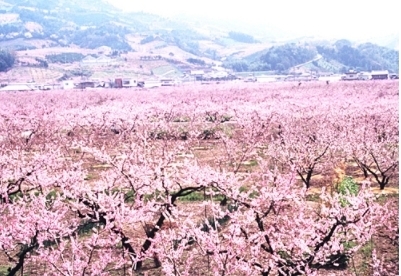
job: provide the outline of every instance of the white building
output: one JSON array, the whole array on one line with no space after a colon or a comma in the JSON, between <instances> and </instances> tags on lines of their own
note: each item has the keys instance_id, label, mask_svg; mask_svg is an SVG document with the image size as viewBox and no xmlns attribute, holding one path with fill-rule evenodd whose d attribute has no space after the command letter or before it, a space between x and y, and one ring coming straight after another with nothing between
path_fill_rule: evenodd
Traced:
<instances>
[{"instance_id":1,"label":"white building","mask_svg":"<svg viewBox=\"0 0 401 276\"><path fill-rule=\"evenodd\" d=\"M162 85L161 81L155 80L145 80L140 86L144 88L152 88L161 87Z\"/></svg>"},{"instance_id":2,"label":"white building","mask_svg":"<svg viewBox=\"0 0 401 276\"><path fill-rule=\"evenodd\" d=\"M388 70L382 70L378 71L371 71L371 79L376 80L390 79L389 78L389 74Z\"/></svg>"},{"instance_id":3,"label":"white building","mask_svg":"<svg viewBox=\"0 0 401 276\"><path fill-rule=\"evenodd\" d=\"M173 79L160 79L161 85L162 86L172 86L176 85L176 81Z\"/></svg>"},{"instance_id":4,"label":"white building","mask_svg":"<svg viewBox=\"0 0 401 276\"><path fill-rule=\"evenodd\" d=\"M357 80L359 79L359 75L358 72L354 71L355 70L351 70L348 72L344 74L346 75L343 75L342 80Z\"/></svg>"},{"instance_id":5,"label":"white building","mask_svg":"<svg viewBox=\"0 0 401 276\"><path fill-rule=\"evenodd\" d=\"M63 81L62 84L62 89L66 90L73 89L74 89L74 82L71 80L65 80L67 81Z\"/></svg>"},{"instance_id":6,"label":"white building","mask_svg":"<svg viewBox=\"0 0 401 276\"><path fill-rule=\"evenodd\" d=\"M122 87L127 88L133 87L137 87L138 85L137 80L135 79L127 78L123 78L122 81Z\"/></svg>"},{"instance_id":7,"label":"white building","mask_svg":"<svg viewBox=\"0 0 401 276\"><path fill-rule=\"evenodd\" d=\"M10 84L4 87L0 88L0 91L30 91L35 90L35 87L32 86L27 84Z\"/></svg>"},{"instance_id":8,"label":"white building","mask_svg":"<svg viewBox=\"0 0 401 276\"><path fill-rule=\"evenodd\" d=\"M360 72L359 75L358 74L360 80L367 80L371 79L371 74L368 72Z\"/></svg>"}]
</instances>

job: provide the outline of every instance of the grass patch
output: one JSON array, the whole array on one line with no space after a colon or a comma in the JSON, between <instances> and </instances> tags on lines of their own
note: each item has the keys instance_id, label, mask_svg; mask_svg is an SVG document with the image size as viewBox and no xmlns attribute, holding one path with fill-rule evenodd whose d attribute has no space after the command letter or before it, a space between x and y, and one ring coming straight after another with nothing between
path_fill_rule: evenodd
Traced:
<instances>
[{"instance_id":1,"label":"grass patch","mask_svg":"<svg viewBox=\"0 0 401 276\"><path fill-rule=\"evenodd\" d=\"M374 247L374 245L373 241L369 241L366 245L363 246L360 250L362 254L365 258L369 258L369 259L371 258Z\"/></svg>"},{"instance_id":2,"label":"grass patch","mask_svg":"<svg viewBox=\"0 0 401 276\"><path fill-rule=\"evenodd\" d=\"M397 193L398 194L394 193L390 193L392 194L378 194L376 197L376 201L381 204L383 204L387 202L388 200L393 199L397 199L399 198L399 194Z\"/></svg>"},{"instance_id":3,"label":"grass patch","mask_svg":"<svg viewBox=\"0 0 401 276\"><path fill-rule=\"evenodd\" d=\"M132 190L130 190L124 194L124 201L127 202L134 202L135 196L135 192Z\"/></svg>"},{"instance_id":4,"label":"grass patch","mask_svg":"<svg viewBox=\"0 0 401 276\"><path fill-rule=\"evenodd\" d=\"M206 195L206 199L203 192L194 192L185 196L181 197L178 198L179 201L184 201L189 202L200 201L209 200L210 198L210 196ZM224 198L224 196L220 195L216 195L212 197L213 202L214 201L222 201Z\"/></svg>"},{"instance_id":5,"label":"grass patch","mask_svg":"<svg viewBox=\"0 0 401 276\"><path fill-rule=\"evenodd\" d=\"M361 262L358 266L354 268L356 273L359 275L370 275L371 271L371 268L370 263L372 259L372 253L374 248L374 244L373 241L370 241L362 247L359 251L361 258Z\"/></svg>"},{"instance_id":6,"label":"grass patch","mask_svg":"<svg viewBox=\"0 0 401 276\"><path fill-rule=\"evenodd\" d=\"M339 184L337 188L337 192L341 195L345 196L349 195L350 196L357 196L357 195L359 191L359 187L355 180L351 177L349 176L345 176L341 182ZM341 197L340 200L340 202L343 207L349 205L349 203L346 199Z\"/></svg>"},{"instance_id":7,"label":"grass patch","mask_svg":"<svg viewBox=\"0 0 401 276\"><path fill-rule=\"evenodd\" d=\"M0 265L0 276L5 276L9 274L9 273L8 269L11 268L7 265Z\"/></svg>"},{"instance_id":8,"label":"grass patch","mask_svg":"<svg viewBox=\"0 0 401 276\"><path fill-rule=\"evenodd\" d=\"M250 188L246 186L242 186L239 188L239 192L242 193L248 193L250 189L248 189ZM252 191L249 195L249 198L253 199L258 197L259 195L260 194L256 191Z\"/></svg>"},{"instance_id":9,"label":"grass patch","mask_svg":"<svg viewBox=\"0 0 401 276\"><path fill-rule=\"evenodd\" d=\"M197 192L193 192L185 196L179 197L178 201L186 201L190 202L197 201L201 201L205 200L204 193Z\"/></svg>"},{"instance_id":10,"label":"grass patch","mask_svg":"<svg viewBox=\"0 0 401 276\"><path fill-rule=\"evenodd\" d=\"M19 192L9 195L9 199L12 201L15 201L20 199L23 198L23 193L21 191L17 191Z\"/></svg>"},{"instance_id":11,"label":"grass patch","mask_svg":"<svg viewBox=\"0 0 401 276\"><path fill-rule=\"evenodd\" d=\"M245 186L241 186L239 189L240 194L241 193L250 191L249 190L249 187Z\"/></svg>"},{"instance_id":12,"label":"grass patch","mask_svg":"<svg viewBox=\"0 0 401 276\"><path fill-rule=\"evenodd\" d=\"M60 193L55 190L51 190L46 196L46 199L50 201L51 200L53 200L57 198L58 195L59 197Z\"/></svg>"}]
</instances>

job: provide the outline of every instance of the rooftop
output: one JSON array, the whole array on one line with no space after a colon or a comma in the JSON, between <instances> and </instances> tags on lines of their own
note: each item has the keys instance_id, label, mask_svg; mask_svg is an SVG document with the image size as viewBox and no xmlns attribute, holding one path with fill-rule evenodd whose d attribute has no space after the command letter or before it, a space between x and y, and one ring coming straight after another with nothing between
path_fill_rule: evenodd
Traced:
<instances>
[{"instance_id":1,"label":"rooftop","mask_svg":"<svg viewBox=\"0 0 401 276\"><path fill-rule=\"evenodd\" d=\"M371 71L372 76L373 75L376 75L389 74L388 70L377 70L375 71Z\"/></svg>"}]
</instances>

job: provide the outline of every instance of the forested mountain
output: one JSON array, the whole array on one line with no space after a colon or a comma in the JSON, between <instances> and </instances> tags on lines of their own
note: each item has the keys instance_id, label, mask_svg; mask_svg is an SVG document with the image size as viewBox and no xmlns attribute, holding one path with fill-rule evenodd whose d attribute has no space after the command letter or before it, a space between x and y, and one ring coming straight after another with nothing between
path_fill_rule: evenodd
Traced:
<instances>
[{"instance_id":1,"label":"forested mountain","mask_svg":"<svg viewBox=\"0 0 401 276\"><path fill-rule=\"evenodd\" d=\"M366 43L353 47L350 42L345 44L337 43L331 47L317 46L316 49L326 60L334 60L342 64L346 67L358 70L382 70L387 69L393 72L398 72L399 68L399 52L397 51L369 43Z\"/></svg>"},{"instance_id":2,"label":"forested mountain","mask_svg":"<svg viewBox=\"0 0 401 276\"><path fill-rule=\"evenodd\" d=\"M224 66L235 71L246 71L267 70L285 72L301 65L313 70L339 72L350 69L365 70L387 69L393 72L399 72L399 52L372 43L356 44L346 40L340 40L334 43L326 41L322 42L294 40L292 42L262 41L250 34L228 28L224 29L192 22L190 20L170 19L146 13L125 13L104 0L69 0L0 0L0 49L9 48L16 51L28 49L77 46L84 49L95 49L105 45L114 50L127 52L142 51L147 55L166 47L175 47L195 58L206 58L218 62L223 61ZM176 59L188 60L188 56L183 57L175 56Z\"/></svg>"},{"instance_id":3,"label":"forested mountain","mask_svg":"<svg viewBox=\"0 0 401 276\"><path fill-rule=\"evenodd\" d=\"M332 44L312 45L308 43L301 44L291 43L278 46L274 46L266 50L250 56L242 60L234 59L228 59L225 63L226 66L236 71L267 71L271 70L283 72L295 67L306 66L313 70L321 71L344 72L352 69L360 71L383 70L388 70L392 72L399 72L399 52L397 51L370 43L366 43L355 46L349 41L345 40L339 40Z\"/></svg>"},{"instance_id":4,"label":"forested mountain","mask_svg":"<svg viewBox=\"0 0 401 276\"><path fill-rule=\"evenodd\" d=\"M89 0L85 1L69 1L61 0L55 1L33 0L6 0L1 7L1 13L5 16L0 25L0 41L10 40L20 38L27 39L47 39L51 41L53 46L67 46L71 44L77 45L84 48L94 48L102 46L109 46L115 49L122 50L130 50L131 48L125 40L124 36L129 32L142 30L143 26L135 21L130 25L121 24L117 18L118 10L106 2Z\"/></svg>"},{"instance_id":5,"label":"forested mountain","mask_svg":"<svg viewBox=\"0 0 401 276\"><path fill-rule=\"evenodd\" d=\"M316 49L313 47L300 46L293 43L289 43L291 44L286 44L272 47L263 52L252 55L241 61L240 60L228 61L224 64L229 67L236 71L267 71L271 70L278 71L283 71L287 70L292 67L297 65L311 60L316 57L317 53Z\"/></svg>"}]
</instances>

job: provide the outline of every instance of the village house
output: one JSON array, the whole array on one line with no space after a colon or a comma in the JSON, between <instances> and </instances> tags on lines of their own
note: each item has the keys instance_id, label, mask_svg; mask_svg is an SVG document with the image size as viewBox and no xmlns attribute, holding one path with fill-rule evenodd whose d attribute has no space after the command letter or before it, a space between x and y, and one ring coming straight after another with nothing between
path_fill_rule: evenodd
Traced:
<instances>
[{"instance_id":1,"label":"village house","mask_svg":"<svg viewBox=\"0 0 401 276\"><path fill-rule=\"evenodd\" d=\"M382 70L380 71L372 71L371 74L371 79L374 80L378 80L389 79L389 72L386 70Z\"/></svg>"},{"instance_id":2,"label":"village house","mask_svg":"<svg viewBox=\"0 0 401 276\"><path fill-rule=\"evenodd\" d=\"M371 74L368 72L360 72L358 75L359 80L367 80L371 79Z\"/></svg>"},{"instance_id":3,"label":"village house","mask_svg":"<svg viewBox=\"0 0 401 276\"><path fill-rule=\"evenodd\" d=\"M122 87L127 88L136 87L138 86L137 81L136 79L130 78L123 78L122 81Z\"/></svg>"},{"instance_id":4,"label":"village house","mask_svg":"<svg viewBox=\"0 0 401 276\"><path fill-rule=\"evenodd\" d=\"M44 90L51 90L60 89L62 86L59 84L46 84L42 85L39 89Z\"/></svg>"},{"instance_id":5,"label":"village house","mask_svg":"<svg viewBox=\"0 0 401 276\"><path fill-rule=\"evenodd\" d=\"M116 78L114 81L113 87L116 88L122 88L123 86L123 79L121 78Z\"/></svg>"},{"instance_id":6,"label":"village house","mask_svg":"<svg viewBox=\"0 0 401 276\"><path fill-rule=\"evenodd\" d=\"M190 73L191 76L195 78L196 81L198 81L202 80L205 73L203 70L191 70Z\"/></svg>"},{"instance_id":7,"label":"village house","mask_svg":"<svg viewBox=\"0 0 401 276\"><path fill-rule=\"evenodd\" d=\"M62 84L62 89L66 90L73 89L74 89L75 85L74 87L74 82L71 80L65 80L67 81L63 81Z\"/></svg>"},{"instance_id":8,"label":"village house","mask_svg":"<svg viewBox=\"0 0 401 276\"><path fill-rule=\"evenodd\" d=\"M344 76L343 75L342 80L357 80L359 79L359 75L357 71L353 70L349 70L349 72L346 72Z\"/></svg>"},{"instance_id":9,"label":"village house","mask_svg":"<svg viewBox=\"0 0 401 276\"><path fill-rule=\"evenodd\" d=\"M0 87L0 91L31 91L37 89L33 86L28 84L8 84L8 85L1 88Z\"/></svg>"},{"instance_id":10,"label":"village house","mask_svg":"<svg viewBox=\"0 0 401 276\"><path fill-rule=\"evenodd\" d=\"M138 86L144 88L152 88L161 87L162 85L161 81L157 80L143 80L145 81L140 81L138 82Z\"/></svg>"},{"instance_id":11,"label":"village house","mask_svg":"<svg viewBox=\"0 0 401 276\"><path fill-rule=\"evenodd\" d=\"M176 83L174 79L161 79L160 82L161 82L161 86L174 86Z\"/></svg>"},{"instance_id":12,"label":"village house","mask_svg":"<svg viewBox=\"0 0 401 276\"><path fill-rule=\"evenodd\" d=\"M79 89L94 88L96 87L96 82L94 81L82 81L78 83L77 88Z\"/></svg>"}]
</instances>

